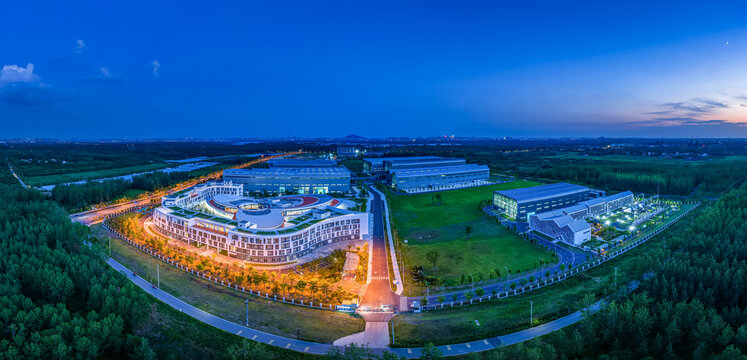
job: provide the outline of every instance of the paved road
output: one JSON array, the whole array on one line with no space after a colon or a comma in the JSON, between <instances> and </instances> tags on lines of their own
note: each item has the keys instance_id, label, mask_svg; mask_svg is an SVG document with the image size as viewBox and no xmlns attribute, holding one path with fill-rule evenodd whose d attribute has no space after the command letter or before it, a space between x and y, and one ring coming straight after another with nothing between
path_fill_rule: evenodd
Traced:
<instances>
[{"instance_id":1,"label":"paved road","mask_svg":"<svg viewBox=\"0 0 747 360\"><path fill-rule=\"evenodd\" d=\"M13 166L9 166L10 170L10 171L12 174L19 182L24 188L29 188L29 186L24 183L21 179L15 172L12 167Z\"/></svg>"},{"instance_id":2,"label":"paved road","mask_svg":"<svg viewBox=\"0 0 747 360\"><path fill-rule=\"evenodd\" d=\"M386 252L386 238L384 234L383 202L381 197L378 192L372 192L374 198L371 202L371 213L374 218L372 236L371 238L373 249L371 256L372 262L372 268L371 281L361 299L360 308L381 309L381 305L386 305L392 308L399 308L399 295L395 294L390 287L389 274L389 267Z\"/></svg>"},{"instance_id":3,"label":"paved road","mask_svg":"<svg viewBox=\"0 0 747 360\"><path fill-rule=\"evenodd\" d=\"M201 310L157 288L140 277L135 276L130 270L111 258L106 261L111 267L127 276L131 281L151 295L170 306L198 320L222 330L238 335L242 337L273 346L309 354L322 355L327 354L335 345L304 341L271 334L246 327L221 318ZM569 315L536 327L502 336L460 344L438 346L445 356L451 356L494 349L498 347L514 344L532 339L566 327L580 321L583 317L582 312L578 311ZM379 354L385 351L393 352L407 358L416 358L420 356L422 348L376 348L372 351ZM592 310L599 308L601 303L593 305Z\"/></svg>"}]
</instances>

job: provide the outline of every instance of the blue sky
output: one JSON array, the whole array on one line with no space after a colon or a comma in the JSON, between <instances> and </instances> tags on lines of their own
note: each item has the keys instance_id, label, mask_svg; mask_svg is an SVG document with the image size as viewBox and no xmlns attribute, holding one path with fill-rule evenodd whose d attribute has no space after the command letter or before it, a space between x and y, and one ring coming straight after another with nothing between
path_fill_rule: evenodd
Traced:
<instances>
[{"instance_id":1,"label":"blue sky","mask_svg":"<svg viewBox=\"0 0 747 360\"><path fill-rule=\"evenodd\" d=\"M592 136L747 137L747 2L497 2L175 2L79 2L25 1L3 4L4 14L0 27L0 137L71 137L76 138L332 136L355 134L372 137L447 134L485 136Z\"/></svg>"}]
</instances>

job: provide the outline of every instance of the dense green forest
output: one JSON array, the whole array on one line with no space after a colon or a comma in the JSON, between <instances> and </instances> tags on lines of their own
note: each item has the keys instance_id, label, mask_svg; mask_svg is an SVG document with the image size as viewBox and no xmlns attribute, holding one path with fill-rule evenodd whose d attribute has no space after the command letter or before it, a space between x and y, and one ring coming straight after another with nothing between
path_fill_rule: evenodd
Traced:
<instances>
[{"instance_id":1,"label":"dense green forest","mask_svg":"<svg viewBox=\"0 0 747 360\"><path fill-rule=\"evenodd\" d=\"M71 209L77 209L85 207L87 205L110 201L119 198L129 190L151 191L171 185L189 179L191 175L187 172L153 172L134 176L131 181L121 179L117 179L104 181L94 181L78 184L59 185L55 186L52 192L52 198L64 206Z\"/></svg>"},{"instance_id":2,"label":"dense green forest","mask_svg":"<svg viewBox=\"0 0 747 360\"><path fill-rule=\"evenodd\" d=\"M652 250L643 265L650 268L649 275L635 294L617 299L609 306L584 320L580 325L553 333L540 339L479 356L486 359L511 358L550 359L567 358L636 359L646 358L665 359L747 359L747 316L747 185L721 196L715 204L703 212L684 231L666 237L665 247Z\"/></svg>"},{"instance_id":3,"label":"dense green forest","mask_svg":"<svg viewBox=\"0 0 747 360\"><path fill-rule=\"evenodd\" d=\"M0 188L0 246L0 318L1 323L0 350L1 357L10 359L29 358L125 358L129 356L148 358L154 355L145 339L132 334L133 327L143 320L148 301L144 293L138 291L128 280L105 265L98 253L83 243L87 229L70 221L66 212L53 203L46 200L39 192L2 184Z\"/></svg>"}]
</instances>

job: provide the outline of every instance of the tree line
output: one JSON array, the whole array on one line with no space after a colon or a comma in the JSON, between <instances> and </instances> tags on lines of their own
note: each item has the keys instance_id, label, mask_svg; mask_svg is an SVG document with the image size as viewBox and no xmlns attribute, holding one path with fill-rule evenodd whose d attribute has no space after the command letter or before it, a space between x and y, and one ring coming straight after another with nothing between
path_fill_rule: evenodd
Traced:
<instances>
[{"instance_id":1,"label":"tree line","mask_svg":"<svg viewBox=\"0 0 747 360\"><path fill-rule=\"evenodd\" d=\"M52 198L59 203L69 209L78 209L83 208L88 205L111 201L120 198L129 190L152 191L172 185L180 182L189 179L189 172L165 172L157 171L154 172L133 176L131 181L123 179L115 179L103 181L91 181L79 184L63 184L55 186L52 192Z\"/></svg>"}]
</instances>

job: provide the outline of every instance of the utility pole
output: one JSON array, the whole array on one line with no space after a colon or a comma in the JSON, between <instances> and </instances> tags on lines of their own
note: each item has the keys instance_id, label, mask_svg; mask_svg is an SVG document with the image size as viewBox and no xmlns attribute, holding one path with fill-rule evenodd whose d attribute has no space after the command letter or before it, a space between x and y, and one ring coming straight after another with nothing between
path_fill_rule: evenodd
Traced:
<instances>
[{"instance_id":1,"label":"utility pole","mask_svg":"<svg viewBox=\"0 0 747 360\"><path fill-rule=\"evenodd\" d=\"M109 255L110 259L112 257L111 246L111 237L108 237L108 243L109 251Z\"/></svg>"},{"instance_id":2,"label":"utility pole","mask_svg":"<svg viewBox=\"0 0 747 360\"><path fill-rule=\"evenodd\" d=\"M160 264L157 264L157 287L160 288Z\"/></svg>"},{"instance_id":3,"label":"utility pole","mask_svg":"<svg viewBox=\"0 0 747 360\"><path fill-rule=\"evenodd\" d=\"M614 273L614 282L616 288L617 285L617 272L618 268L616 267L614 267L615 272Z\"/></svg>"},{"instance_id":4,"label":"utility pole","mask_svg":"<svg viewBox=\"0 0 747 360\"><path fill-rule=\"evenodd\" d=\"M248 328L249 324L249 320L248 322L249 317L248 310L248 305L249 301L247 298L244 303L245 303L246 307L246 325Z\"/></svg>"},{"instance_id":5,"label":"utility pole","mask_svg":"<svg viewBox=\"0 0 747 360\"><path fill-rule=\"evenodd\" d=\"M391 320L390 321L391 334L392 340L392 345L396 344L395 343L395 338L393 324L393 319Z\"/></svg>"},{"instance_id":6,"label":"utility pole","mask_svg":"<svg viewBox=\"0 0 747 360\"><path fill-rule=\"evenodd\" d=\"M533 309L533 301L530 300L529 303L530 301L530 328L532 325Z\"/></svg>"}]
</instances>

